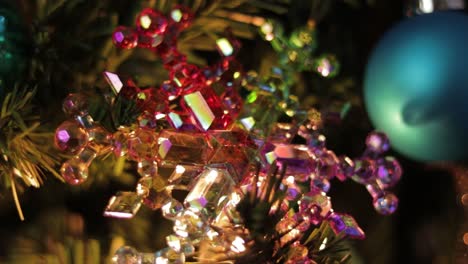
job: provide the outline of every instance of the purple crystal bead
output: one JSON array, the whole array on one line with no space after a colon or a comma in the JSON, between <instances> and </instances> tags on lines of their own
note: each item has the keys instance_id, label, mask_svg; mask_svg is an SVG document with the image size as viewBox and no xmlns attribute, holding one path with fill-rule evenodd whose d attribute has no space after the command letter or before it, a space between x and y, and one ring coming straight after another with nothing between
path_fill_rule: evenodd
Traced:
<instances>
[{"instance_id":1,"label":"purple crystal bead","mask_svg":"<svg viewBox=\"0 0 468 264\"><path fill-rule=\"evenodd\" d=\"M389 150L390 146L390 143L388 138L385 133L375 131L373 132L372 132L367 136L366 141L367 150L373 153L377 154L381 154Z\"/></svg>"},{"instance_id":2,"label":"purple crystal bead","mask_svg":"<svg viewBox=\"0 0 468 264\"><path fill-rule=\"evenodd\" d=\"M373 203L375 210L379 213L385 215L389 215L395 212L398 206L398 199L393 193L387 192L382 196L374 200Z\"/></svg>"},{"instance_id":3,"label":"purple crystal bead","mask_svg":"<svg viewBox=\"0 0 468 264\"><path fill-rule=\"evenodd\" d=\"M351 178L355 181L362 184L366 184L374 180L375 176L375 162L369 158L368 158L362 157L364 158L357 159L354 161L355 165L354 173Z\"/></svg>"},{"instance_id":4,"label":"purple crystal bead","mask_svg":"<svg viewBox=\"0 0 468 264\"><path fill-rule=\"evenodd\" d=\"M393 157L392 156L388 156L384 158L377 161L376 173L377 179L381 185L385 188L388 188L394 186L400 179L402 174L402 170L400 165L398 161Z\"/></svg>"},{"instance_id":5,"label":"purple crystal bead","mask_svg":"<svg viewBox=\"0 0 468 264\"><path fill-rule=\"evenodd\" d=\"M336 213L332 213L328 219L328 220L332 229L336 235L340 234L340 233L344 234L349 237L355 239L363 239L365 238L365 234L362 229L358 225L353 217L347 214Z\"/></svg>"}]
</instances>

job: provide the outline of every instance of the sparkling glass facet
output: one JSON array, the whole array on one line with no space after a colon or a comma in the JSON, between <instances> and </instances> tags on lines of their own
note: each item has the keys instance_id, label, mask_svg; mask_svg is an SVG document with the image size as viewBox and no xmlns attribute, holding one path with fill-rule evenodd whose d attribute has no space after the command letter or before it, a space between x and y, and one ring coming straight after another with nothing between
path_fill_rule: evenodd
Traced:
<instances>
[{"instance_id":1,"label":"sparkling glass facet","mask_svg":"<svg viewBox=\"0 0 468 264\"><path fill-rule=\"evenodd\" d=\"M390 146L390 143L388 138L384 133L375 131L370 133L369 134L366 139L366 145L368 150L372 152L377 154L381 154L389 150Z\"/></svg>"},{"instance_id":2,"label":"sparkling glass facet","mask_svg":"<svg viewBox=\"0 0 468 264\"><path fill-rule=\"evenodd\" d=\"M188 209L198 213L201 213L212 219L218 214L222 208L228 201L227 196L233 192L235 184L231 175L232 168L229 168L229 164L217 166L209 165L205 169L200 175L196 183L185 199L184 204Z\"/></svg>"},{"instance_id":3,"label":"sparkling glass facet","mask_svg":"<svg viewBox=\"0 0 468 264\"><path fill-rule=\"evenodd\" d=\"M389 215L393 213L397 209L398 205L398 198L392 193L389 192L378 198L373 201L373 203L375 210L381 214L385 215Z\"/></svg>"},{"instance_id":4,"label":"sparkling glass facet","mask_svg":"<svg viewBox=\"0 0 468 264\"><path fill-rule=\"evenodd\" d=\"M66 152L71 154L75 154L82 150L88 142L89 138L89 133L81 127L75 122L69 121L65 121L55 130L55 146L61 151Z\"/></svg>"},{"instance_id":5,"label":"sparkling glass facet","mask_svg":"<svg viewBox=\"0 0 468 264\"><path fill-rule=\"evenodd\" d=\"M351 238L358 239L364 239L365 235L363 231L358 225L352 216L346 214L334 213L328 218L329 222L332 229L337 235L341 233Z\"/></svg>"},{"instance_id":6,"label":"sparkling glass facet","mask_svg":"<svg viewBox=\"0 0 468 264\"><path fill-rule=\"evenodd\" d=\"M110 199L106 208L105 207L104 216L119 218L132 218L136 214L140 207L142 203L142 199L137 193L129 192L119 192Z\"/></svg>"},{"instance_id":7,"label":"sparkling glass facet","mask_svg":"<svg viewBox=\"0 0 468 264\"><path fill-rule=\"evenodd\" d=\"M118 26L114 31L112 35L112 40L116 47L124 49L130 49L136 47L138 43L138 36L134 29L128 27L122 26Z\"/></svg>"},{"instance_id":8,"label":"sparkling glass facet","mask_svg":"<svg viewBox=\"0 0 468 264\"><path fill-rule=\"evenodd\" d=\"M144 8L137 17L136 23L138 31L148 36L160 35L164 33L166 30L168 22L164 15L158 11L150 8Z\"/></svg>"},{"instance_id":9,"label":"sparkling glass facet","mask_svg":"<svg viewBox=\"0 0 468 264\"><path fill-rule=\"evenodd\" d=\"M63 163L60 170L62 176L66 182L72 185L77 185L83 183L88 177L88 165L76 157L74 157L69 160Z\"/></svg>"},{"instance_id":10,"label":"sparkling glass facet","mask_svg":"<svg viewBox=\"0 0 468 264\"><path fill-rule=\"evenodd\" d=\"M397 159L393 157L389 156L386 157L377 161L376 172L377 179L384 187L385 188L389 188L394 186L400 179L402 174L402 170L400 165Z\"/></svg>"}]
</instances>

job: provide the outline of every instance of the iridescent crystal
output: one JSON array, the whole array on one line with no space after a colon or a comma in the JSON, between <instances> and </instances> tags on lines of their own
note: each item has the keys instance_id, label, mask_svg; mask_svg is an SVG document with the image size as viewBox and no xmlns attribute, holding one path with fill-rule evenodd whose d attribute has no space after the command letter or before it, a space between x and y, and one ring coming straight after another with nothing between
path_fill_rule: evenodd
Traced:
<instances>
[{"instance_id":1,"label":"iridescent crystal","mask_svg":"<svg viewBox=\"0 0 468 264\"><path fill-rule=\"evenodd\" d=\"M163 130L159 136L158 142L159 148L158 152L160 160L168 161L176 163L180 162L185 163L206 164L212 156L217 148L218 144L213 137L208 134L193 132L192 133L179 131Z\"/></svg>"},{"instance_id":2,"label":"iridescent crystal","mask_svg":"<svg viewBox=\"0 0 468 264\"><path fill-rule=\"evenodd\" d=\"M82 150L89 141L89 135L86 130L79 126L76 122L69 121L65 121L55 130L55 146L61 151L66 152L71 154L75 154Z\"/></svg>"},{"instance_id":3,"label":"iridescent crystal","mask_svg":"<svg viewBox=\"0 0 468 264\"><path fill-rule=\"evenodd\" d=\"M262 150L262 155L265 160L267 164L273 164L275 161L279 167L286 166L286 175L293 175L297 181L305 181L312 175L317 173L317 163L315 155L311 152L307 146L303 145L281 144L275 145L266 145Z\"/></svg>"},{"instance_id":4,"label":"iridescent crystal","mask_svg":"<svg viewBox=\"0 0 468 264\"><path fill-rule=\"evenodd\" d=\"M365 235L363 231L358 225L352 216L348 215L349 214L332 213L328 219L330 226L336 235L343 234L351 238L356 239L364 239Z\"/></svg>"},{"instance_id":5,"label":"iridescent crystal","mask_svg":"<svg viewBox=\"0 0 468 264\"><path fill-rule=\"evenodd\" d=\"M72 185L77 185L83 183L88 177L88 165L75 156L62 164L60 171L62 176L66 182Z\"/></svg>"},{"instance_id":6,"label":"iridescent crystal","mask_svg":"<svg viewBox=\"0 0 468 264\"><path fill-rule=\"evenodd\" d=\"M182 190L191 190L196 182L203 168L197 165L180 163L175 164L164 162L159 166L159 175L166 179L167 179L168 183L171 188Z\"/></svg>"},{"instance_id":7,"label":"iridescent crystal","mask_svg":"<svg viewBox=\"0 0 468 264\"><path fill-rule=\"evenodd\" d=\"M143 161L139 161L137 165L138 170L136 171L138 172L140 176L144 177L146 176L150 176L152 177L157 175L158 171L158 166L157 162L153 161L141 160Z\"/></svg>"},{"instance_id":8,"label":"iridescent crystal","mask_svg":"<svg viewBox=\"0 0 468 264\"><path fill-rule=\"evenodd\" d=\"M208 165L200 175L196 183L185 199L184 204L190 210L204 215L208 218L213 220L216 216L228 201L228 196L233 192L235 184L232 178L232 167L228 164L218 164L216 165Z\"/></svg>"},{"instance_id":9,"label":"iridescent crystal","mask_svg":"<svg viewBox=\"0 0 468 264\"><path fill-rule=\"evenodd\" d=\"M337 159L339 160L338 166L339 165L336 176L340 181L345 181L346 179L351 177L354 173L355 168L354 161L350 158L346 156L341 156Z\"/></svg>"},{"instance_id":10,"label":"iridescent crystal","mask_svg":"<svg viewBox=\"0 0 468 264\"><path fill-rule=\"evenodd\" d=\"M381 154L389 150L390 146L390 143L388 138L385 133L375 131L370 133L369 134L366 139L366 145L368 150L372 152L377 154Z\"/></svg>"},{"instance_id":11,"label":"iridescent crystal","mask_svg":"<svg viewBox=\"0 0 468 264\"><path fill-rule=\"evenodd\" d=\"M148 129L138 128L135 133L130 136L127 143L128 145L128 154L132 159L137 161L144 160L152 160L156 159L157 155L158 148L157 141L157 134L153 131Z\"/></svg>"},{"instance_id":12,"label":"iridescent crystal","mask_svg":"<svg viewBox=\"0 0 468 264\"><path fill-rule=\"evenodd\" d=\"M175 220L177 216L181 214L184 210L184 208L182 204L178 201L174 199L171 199L168 201L161 207L163 216L167 219L171 220Z\"/></svg>"},{"instance_id":13,"label":"iridescent crystal","mask_svg":"<svg viewBox=\"0 0 468 264\"><path fill-rule=\"evenodd\" d=\"M204 236L206 232L210 229L206 222L201 216L190 210L186 210L179 215L175 217L174 226L174 231L179 237L194 239L198 239Z\"/></svg>"},{"instance_id":14,"label":"iridescent crystal","mask_svg":"<svg viewBox=\"0 0 468 264\"><path fill-rule=\"evenodd\" d=\"M106 130L103 126L97 124L92 127L93 128L88 129L90 144L98 153L103 154L111 151L113 147L112 144L112 134Z\"/></svg>"},{"instance_id":15,"label":"iridescent crystal","mask_svg":"<svg viewBox=\"0 0 468 264\"><path fill-rule=\"evenodd\" d=\"M122 26L118 26L114 31L112 35L112 40L116 47L124 49L130 49L136 47L138 43L138 36L134 29L128 27Z\"/></svg>"},{"instance_id":16,"label":"iridescent crystal","mask_svg":"<svg viewBox=\"0 0 468 264\"><path fill-rule=\"evenodd\" d=\"M153 9L149 8L144 8L137 17L136 23L138 31L145 35L150 36L158 35L163 34L166 30L168 24L167 20L163 14Z\"/></svg>"},{"instance_id":17,"label":"iridescent crystal","mask_svg":"<svg viewBox=\"0 0 468 264\"><path fill-rule=\"evenodd\" d=\"M62 105L64 113L70 116L83 115L87 114L88 112L88 102L87 98L83 94L77 93L70 93L64 100Z\"/></svg>"},{"instance_id":18,"label":"iridescent crystal","mask_svg":"<svg viewBox=\"0 0 468 264\"><path fill-rule=\"evenodd\" d=\"M388 156L384 158L377 161L376 172L377 179L384 187L385 188L389 188L394 186L400 179L402 174L402 170L400 165L397 159L391 156Z\"/></svg>"},{"instance_id":19,"label":"iridescent crystal","mask_svg":"<svg viewBox=\"0 0 468 264\"><path fill-rule=\"evenodd\" d=\"M357 159L354 161L355 165L354 173L351 178L355 181L362 184L365 184L374 180L375 180L375 162L372 160L368 158L362 157L364 158Z\"/></svg>"},{"instance_id":20,"label":"iridescent crystal","mask_svg":"<svg viewBox=\"0 0 468 264\"><path fill-rule=\"evenodd\" d=\"M393 193L387 192L382 196L374 200L373 203L375 210L381 214L385 215L389 215L393 213L394 213L398 206L398 199Z\"/></svg>"},{"instance_id":21,"label":"iridescent crystal","mask_svg":"<svg viewBox=\"0 0 468 264\"><path fill-rule=\"evenodd\" d=\"M112 262L115 264L141 264L141 259L140 254L135 248L127 246L121 246L115 253L112 258Z\"/></svg>"},{"instance_id":22,"label":"iridescent crystal","mask_svg":"<svg viewBox=\"0 0 468 264\"><path fill-rule=\"evenodd\" d=\"M132 218L136 214L140 207L142 203L142 199L137 193L129 192L119 192L111 198L108 203L106 207L104 212L104 216L119 218Z\"/></svg>"}]
</instances>

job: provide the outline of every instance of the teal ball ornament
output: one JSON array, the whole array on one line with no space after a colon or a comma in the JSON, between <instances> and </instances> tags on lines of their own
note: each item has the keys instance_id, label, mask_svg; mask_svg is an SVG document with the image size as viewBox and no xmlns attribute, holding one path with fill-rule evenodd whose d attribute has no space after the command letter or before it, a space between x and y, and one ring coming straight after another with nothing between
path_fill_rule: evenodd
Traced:
<instances>
[{"instance_id":1,"label":"teal ball ornament","mask_svg":"<svg viewBox=\"0 0 468 264\"><path fill-rule=\"evenodd\" d=\"M427 14L406 19L394 27L381 39L372 53L366 69L364 83L364 99L367 111L374 126L387 134L394 149L407 157L421 161L461 160L468 157L468 16L454 11L446 11Z\"/></svg>"}]
</instances>

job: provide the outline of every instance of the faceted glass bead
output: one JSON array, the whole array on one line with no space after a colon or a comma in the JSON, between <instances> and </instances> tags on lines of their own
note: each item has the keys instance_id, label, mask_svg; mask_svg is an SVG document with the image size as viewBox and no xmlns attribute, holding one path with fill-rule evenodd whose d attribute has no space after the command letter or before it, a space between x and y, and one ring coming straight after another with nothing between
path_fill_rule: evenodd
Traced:
<instances>
[{"instance_id":1,"label":"faceted glass bead","mask_svg":"<svg viewBox=\"0 0 468 264\"><path fill-rule=\"evenodd\" d=\"M347 236L354 239L364 239L365 235L363 231L358 225L352 216L346 214L334 213L333 212L328 219L330 226L336 235L342 233Z\"/></svg>"},{"instance_id":2,"label":"faceted glass bead","mask_svg":"<svg viewBox=\"0 0 468 264\"><path fill-rule=\"evenodd\" d=\"M388 138L385 134L381 132L374 131L370 133L369 134L366 139L366 145L368 150L373 153L377 154L381 154L389 150L390 146L390 143Z\"/></svg>"},{"instance_id":3,"label":"faceted glass bead","mask_svg":"<svg viewBox=\"0 0 468 264\"><path fill-rule=\"evenodd\" d=\"M402 170L400 165L397 159L391 156L388 156L384 158L377 161L377 165L376 170L377 180L382 184L384 188L389 188L394 186L400 179L402 174Z\"/></svg>"},{"instance_id":4,"label":"faceted glass bead","mask_svg":"<svg viewBox=\"0 0 468 264\"><path fill-rule=\"evenodd\" d=\"M131 49L137 46L138 42L138 35L134 29L132 28L127 27L123 26L118 26L114 31L112 35L112 40L116 47L124 49Z\"/></svg>"},{"instance_id":5,"label":"faceted glass bead","mask_svg":"<svg viewBox=\"0 0 468 264\"><path fill-rule=\"evenodd\" d=\"M138 31L145 35L149 36L160 35L165 32L168 25L168 22L165 16L160 12L150 8L144 8L137 17L136 24Z\"/></svg>"},{"instance_id":6,"label":"faceted glass bead","mask_svg":"<svg viewBox=\"0 0 468 264\"><path fill-rule=\"evenodd\" d=\"M72 185L78 185L84 182L88 177L88 165L75 156L62 164L60 171L62 176L66 182Z\"/></svg>"},{"instance_id":7,"label":"faceted glass bead","mask_svg":"<svg viewBox=\"0 0 468 264\"><path fill-rule=\"evenodd\" d=\"M75 116L75 120L85 129L87 130L92 128L96 125L95 124L94 120L91 115L87 114L83 115L79 115Z\"/></svg>"},{"instance_id":8,"label":"faceted glass bead","mask_svg":"<svg viewBox=\"0 0 468 264\"><path fill-rule=\"evenodd\" d=\"M129 192L119 192L110 199L106 208L105 207L104 216L110 217L121 218L132 218L139 210L142 203L142 199L137 193Z\"/></svg>"},{"instance_id":9,"label":"faceted glass bead","mask_svg":"<svg viewBox=\"0 0 468 264\"><path fill-rule=\"evenodd\" d=\"M166 112L168 107L167 98L167 96L163 90L151 87L146 89L142 90L143 95L144 94L145 98L141 107L142 110L154 114Z\"/></svg>"},{"instance_id":10,"label":"faceted glass bead","mask_svg":"<svg viewBox=\"0 0 468 264\"><path fill-rule=\"evenodd\" d=\"M170 81L172 81L185 92L192 92L192 89L204 83L204 77L199 68L195 65L183 62L179 62L178 64L174 65L169 74ZM192 86L193 82L196 84Z\"/></svg>"},{"instance_id":11,"label":"faceted glass bead","mask_svg":"<svg viewBox=\"0 0 468 264\"><path fill-rule=\"evenodd\" d=\"M372 196L373 200L375 200L385 195L385 192L381 185L376 181L372 182L371 182L365 185L370 195Z\"/></svg>"},{"instance_id":12,"label":"faceted glass bead","mask_svg":"<svg viewBox=\"0 0 468 264\"><path fill-rule=\"evenodd\" d=\"M142 34L139 34L138 39L138 46L142 48L152 48L156 47L161 44L164 38L164 36L162 35L155 35L151 36Z\"/></svg>"},{"instance_id":13,"label":"faceted glass bead","mask_svg":"<svg viewBox=\"0 0 468 264\"><path fill-rule=\"evenodd\" d=\"M160 89L167 94L167 97L169 101L171 101L175 99L180 95L181 91L182 90L178 88L174 82L170 80L165 80L161 85Z\"/></svg>"},{"instance_id":14,"label":"faceted glass bead","mask_svg":"<svg viewBox=\"0 0 468 264\"><path fill-rule=\"evenodd\" d=\"M112 134L106 130L103 126L99 125L96 125L89 129L88 130L90 142L90 146L94 149L99 153L102 154L112 150Z\"/></svg>"},{"instance_id":15,"label":"faceted glass bead","mask_svg":"<svg viewBox=\"0 0 468 264\"><path fill-rule=\"evenodd\" d=\"M376 199L374 199L373 204L376 211L381 214L385 215L389 215L395 212L398 206L398 199L393 193L387 192L389 193L386 193L382 196Z\"/></svg>"},{"instance_id":16,"label":"faceted glass bead","mask_svg":"<svg viewBox=\"0 0 468 264\"><path fill-rule=\"evenodd\" d=\"M328 78L334 77L338 74L340 66L338 61L334 55L328 54L324 54L315 59L314 64L314 70L322 76Z\"/></svg>"},{"instance_id":17,"label":"faceted glass bead","mask_svg":"<svg viewBox=\"0 0 468 264\"><path fill-rule=\"evenodd\" d=\"M218 147L218 144L212 136L203 134L203 133L175 131L167 130L162 130L158 140L159 148L159 159L176 163L181 162L185 163L206 164L212 156Z\"/></svg>"},{"instance_id":18,"label":"faceted glass bead","mask_svg":"<svg viewBox=\"0 0 468 264\"><path fill-rule=\"evenodd\" d=\"M179 30L182 30L188 27L189 27L193 20L194 16L193 12L187 7L182 5L176 5L171 11L169 15L169 17L174 24L175 22Z\"/></svg>"},{"instance_id":19,"label":"faceted glass bead","mask_svg":"<svg viewBox=\"0 0 468 264\"><path fill-rule=\"evenodd\" d=\"M225 109L230 112L229 113L231 116L233 120L237 117L241 110L243 105L243 100L240 96L238 92L232 88L229 88L225 90L225 92L220 95L220 99L223 105L224 109Z\"/></svg>"},{"instance_id":20,"label":"faceted glass bead","mask_svg":"<svg viewBox=\"0 0 468 264\"><path fill-rule=\"evenodd\" d=\"M321 178L331 179L334 178L337 173L339 166L339 161L334 152L330 150L326 150L320 154L319 159L318 177Z\"/></svg>"},{"instance_id":21,"label":"faceted glass bead","mask_svg":"<svg viewBox=\"0 0 468 264\"><path fill-rule=\"evenodd\" d=\"M314 131L306 138L307 140L307 144L314 152L318 152L325 148L326 141L326 137L322 134Z\"/></svg>"},{"instance_id":22,"label":"faceted glass bead","mask_svg":"<svg viewBox=\"0 0 468 264\"><path fill-rule=\"evenodd\" d=\"M155 159L157 155L157 135L154 131L142 128L138 128L135 132L135 134L128 139L128 155L134 160L138 161L142 160L146 160L150 161Z\"/></svg>"},{"instance_id":23,"label":"faceted glass bead","mask_svg":"<svg viewBox=\"0 0 468 264\"><path fill-rule=\"evenodd\" d=\"M375 170L376 170L374 161L368 158L362 157L364 158L356 159L354 162L355 166L354 173L351 178L355 181L362 184L365 184L374 180L375 180Z\"/></svg>"},{"instance_id":24,"label":"faceted glass bead","mask_svg":"<svg viewBox=\"0 0 468 264\"><path fill-rule=\"evenodd\" d=\"M164 217L167 219L171 220L175 220L177 216L181 214L184 210L184 206L180 202L175 199L170 199L168 202L161 207L163 216Z\"/></svg>"},{"instance_id":25,"label":"faceted glass bead","mask_svg":"<svg viewBox=\"0 0 468 264\"><path fill-rule=\"evenodd\" d=\"M143 199L144 204L151 209L154 210L160 209L161 207L165 205L169 202L171 202L172 198L170 195L169 191L165 190L163 190L159 191L152 187L149 191L148 195Z\"/></svg>"},{"instance_id":26,"label":"faceted glass bead","mask_svg":"<svg viewBox=\"0 0 468 264\"><path fill-rule=\"evenodd\" d=\"M193 240L199 239L204 236L209 229L209 227L201 216L190 210L185 210L181 215L176 216L174 224L174 232L179 236L185 238L189 238Z\"/></svg>"},{"instance_id":27,"label":"faceted glass bead","mask_svg":"<svg viewBox=\"0 0 468 264\"><path fill-rule=\"evenodd\" d=\"M158 174L158 165L156 161L152 161L142 160L143 161L139 161L137 166L139 175L142 177L148 176L153 177Z\"/></svg>"},{"instance_id":28,"label":"faceted glass bead","mask_svg":"<svg viewBox=\"0 0 468 264\"><path fill-rule=\"evenodd\" d=\"M172 188L182 190L191 190L196 182L203 167L191 164L186 164L180 163L176 164L164 162L159 166L159 174L162 178L167 179L168 183Z\"/></svg>"},{"instance_id":29,"label":"faceted glass bead","mask_svg":"<svg viewBox=\"0 0 468 264\"><path fill-rule=\"evenodd\" d=\"M58 126L55 132L55 139L54 137L55 146L61 151L66 152L71 154L75 154L81 151L85 147L89 140L89 135L86 130L79 126L76 122L69 121L65 121L60 125Z\"/></svg>"},{"instance_id":30,"label":"faceted glass bead","mask_svg":"<svg viewBox=\"0 0 468 264\"><path fill-rule=\"evenodd\" d=\"M198 126L204 131L211 129L226 129L232 124L233 120L232 116L226 112L221 103L220 99L209 86L205 86L196 92L184 95L184 100L186 108L191 114L196 121Z\"/></svg>"},{"instance_id":31,"label":"faceted glass bead","mask_svg":"<svg viewBox=\"0 0 468 264\"><path fill-rule=\"evenodd\" d=\"M89 167L91 163L97 155L97 153L95 149L89 146L87 146L78 154L73 158L76 159L81 160L79 161L83 163L88 167Z\"/></svg>"},{"instance_id":32,"label":"faceted glass bead","mask_svg":"<svg viewBox=\"0 0 468 264\"><path fill-rule=\"evenodd\" d=\"M131 247L127 246L122 246L117 250L112 258L113 263L116 264L140 264L140 260L141 258L139 252L135 249Z\"/></svg>"},{"instance_id":33,"label":"faceted glass bead","mask_svg":"<svg viewBox=\"0 0 468 264\"><path fill-rule=\"evenodd\" d=\"M311 192L304 194L300 201L299 200L299 205L300 211L309 217L314 218L320 217L325 218L332 210L332 206L331 202L330 197L326 196L324 192L311 191ZM313 207L318 207L318 210ZM315 213L318 215L313 215Z\"/></svg>"},{"instance_id":34,"label":"faceted glass bead","mask_svg":"<svg viewBox=\"0 0 468 264\"><path fill-rule=\"evenodd\" d=\"M83 115L88 113L88 101L86 97L82 94L76 93L70 93L64 100L62 106L64 113L70 116Z\"/></svg>"},{"instance_id":35,"label":"faceted glass bead","mask_svg":"<svg viewBox=\"0 0 468 264\"><path fill-rule=\"evenodd\" d=\"M228 201L227 197L234 191L235 182L233 181L232 174L232 167L228 164L219 164L215 165L208 165L200 175L196 183L188 194L184 201L186 208L195 212L203 214L209 219L214 219L220 212L224 206Z\"/></svg>"},{"instance_id":36,"label":"faceted glass bead","mask_svg":"<svg viewBox=\"0 0 468 264\"><path fill-rule=\"evenodd\" d=\"M311 180L311 188L316 188L326 193L330 190L331 185L330 181L326 178L315 178Z\"/></svg>"},{"instance_id":37,"label":"faceted glass bead","mask_svg":"<svg viewBox=\"0 0 468 264\"><path fill-rule=\"evenodd\" d=\"M337 172L336 177L341 181L345 181L345 180L353 175L354 175L355 165L354 166L354 161L350 158L346 156L341 156L337 159L339 159L339 167L337 170Z\"/></svg>"},{"instance_id":38,"label":"faceted glass bead","mask_svg":"<svg viewBox=\"0 0 468 264\"><path fill-rule=\"evenodd\" d=\"M136 192L139 196L144 197L148 196L150 191L153 187L153 180L151 176L145 176L141 178L138 181L136 188Z\"/></svg>"},{"instance_id":39,"label":"faceted glass bead","mask_svg":"<svg viewBox=\"0 0 468 264\"><path fill-rule=\"evenodd\" d=\"M317 163L315 155L311 152L309 150L307 146L303 145L281 144L273 145L267 145L261 150L262 156L265 160L267 164L273 164L275 161L279 167L286 166L286 176L293 175L296 180L301 182L305 181L312 175L317 173Z\"/></svg>"}]
</instances>

